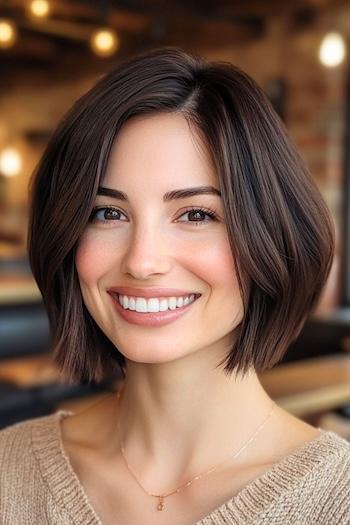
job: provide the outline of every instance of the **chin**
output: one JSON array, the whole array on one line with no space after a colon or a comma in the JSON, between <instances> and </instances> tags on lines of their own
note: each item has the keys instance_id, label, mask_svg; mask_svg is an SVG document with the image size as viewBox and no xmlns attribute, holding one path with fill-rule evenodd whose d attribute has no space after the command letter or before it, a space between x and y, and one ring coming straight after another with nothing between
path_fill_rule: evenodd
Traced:
<instances>
[{"instance_id":1,"label":"chin","mask_svg":"<svg viewBox=\"0 0 350 525\"><path fill-rule=\"evenodd\" d=\"M148 350L143 344L142 348L138 349L134 346L128 345L128 348L125 348L121 345L115 344L120 352L126 359L135 363L152 364L162 364L175 361L185 357L191 353L193 353L190 350L181 352L178 347L176 350L172 348L166 348L166 344L160 349L151 346Z\"/></svg>"}]
</instances>

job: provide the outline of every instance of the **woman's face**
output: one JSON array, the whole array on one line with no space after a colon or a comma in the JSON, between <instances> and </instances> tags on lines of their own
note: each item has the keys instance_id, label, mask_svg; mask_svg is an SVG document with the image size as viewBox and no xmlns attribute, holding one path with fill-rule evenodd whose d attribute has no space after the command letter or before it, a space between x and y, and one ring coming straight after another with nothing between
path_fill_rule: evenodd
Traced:
<instances>
[{"instance_id":1,"label":"woman's face","mask_svg":"<svg viewBox=\"0 0 350 525\"><path fill-rule=\"evenodd\" d=\"M200 351L206 351L223 357L232 342L232 332L242 319L243 308L225 224L223 204L220 195L208 193L164 200L164 195L172 191L209 186L219 189L217 177L203 147L191 131L185 118L178 114L158 114L144 117L135 117L127 122L118 134L112 150L102 187L123 192L127 197L127 201L114 196L98 195L90 221L79 243L76 258L76 266L85 305L101 329L127 359L144 363L161 363L175 360ZM152 298L179 295L184 297L193 294L201 294L193 303L175 309L175 303L161 300L162 307L171 309L158 313L137 312ZM141 297L137 302L130 301L128 310L122 310L117 296L119 287L138 288L143 290L128 290L127 296ZM214 218L198 208L213 210ZM173 291L155 293L158 288L169 288Z\"/></svg>"}]
</instances>

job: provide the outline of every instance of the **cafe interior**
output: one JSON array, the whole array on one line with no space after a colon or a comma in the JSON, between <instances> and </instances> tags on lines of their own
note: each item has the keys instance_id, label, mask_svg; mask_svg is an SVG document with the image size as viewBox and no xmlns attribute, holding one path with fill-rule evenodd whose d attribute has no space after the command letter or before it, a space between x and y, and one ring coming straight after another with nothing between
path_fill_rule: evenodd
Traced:
<instances>
[{"instance_id":1,"label":"cafe interior","mask_svg":"<svg viewBox=\"0 0 350 525\"><path fill-rule=\"evenodd\" d=\"M211 60L228 61L243 69L257 81L267 94L306 163L332 214L336 233L336 250L332 268L320 301L299 335L278 364L260 374L260 380L266 390L278 404L307 422L333 431L350 440L350 103L350 2L338 0L109 0L3 0L0 5L0 428L31 418L48 414L60 409L79 411L100 399L115 385L110 382L73 384L62 377L54 361L48 320L39 290L32 275L26 251L30 178L54 129L69 107L103 75L121 62L140 52L163 46L176 46Z\"/></svg>"}]
</instances>

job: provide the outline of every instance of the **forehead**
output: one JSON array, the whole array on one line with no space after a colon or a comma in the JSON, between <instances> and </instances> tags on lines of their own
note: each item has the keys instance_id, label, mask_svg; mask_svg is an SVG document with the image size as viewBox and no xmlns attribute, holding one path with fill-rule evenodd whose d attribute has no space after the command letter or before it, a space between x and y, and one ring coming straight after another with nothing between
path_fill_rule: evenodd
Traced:
<instances>
[{"instance_id":1,"label":"forehead","mask_svg":"<svg viewBox=\"0 0 350 525\"><path fill-rule=\"evenodd\" d=\"M127 188L136 188L143 192L164 192L176 188L207 184L218 186L216 174L206 147L193 126L191 126L183 115L176 113L160 113L150 115L133 117L124 124L117 136L112 148L103 182L104 186L127 191Z\"/></svg>"}]
</instances>

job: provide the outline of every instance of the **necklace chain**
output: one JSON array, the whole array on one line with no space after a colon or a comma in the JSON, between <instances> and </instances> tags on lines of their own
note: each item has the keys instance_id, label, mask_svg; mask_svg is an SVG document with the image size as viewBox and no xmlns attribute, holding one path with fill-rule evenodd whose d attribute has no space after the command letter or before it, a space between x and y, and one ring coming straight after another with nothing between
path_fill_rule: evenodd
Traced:
<instances>
[{"instance_id":1,"label":"necklace chain","mask_svg":"<svg viewBox=\"0 0 350 525\"><path fill-rule=\"evenodd\" d=\"M236 459L249 445L256 437L259 433L262 430L273 413L275 408L275 404L273 401L272 407L269 413L248 440L244 443L242 447L232 455L232 451L228 457L206 471L198 475L172 491L164 494L154 494L147 491L141 484L129 464L126 457L124 447L121 436L121 431L120 422L118 419L118 434L119 432L121 446L120 447L121 452L129 471L137 483L147 495L158 498L157 510L162 511L164 508L164 498L179 492L193 483L193 482L198 480L212 472L218 467L230 459ZM123 385L117 394L117 400L119 402Z\"/></svg>"}]
</instances>

